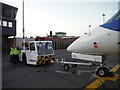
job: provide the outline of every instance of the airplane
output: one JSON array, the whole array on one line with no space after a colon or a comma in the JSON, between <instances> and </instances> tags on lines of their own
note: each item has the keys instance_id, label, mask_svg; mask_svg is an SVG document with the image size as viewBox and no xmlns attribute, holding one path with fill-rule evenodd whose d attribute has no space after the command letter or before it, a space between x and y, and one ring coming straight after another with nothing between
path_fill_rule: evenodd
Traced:
<instances>
[{"instance_id":1,"label":"airplane","mask_svg":"<svg viewBox=\"0 0 120 90\"><path fill-rule=\"evenodd\" d=\"M96 72L98 75L103 77L107 75L107 73L109 70L107 66L106 65L106 56L109 55L120 55L119 49L120 43L119 37L120 35L120 10L118 10L118 12L114 15L106 22L104 24L100 25L97 27L93 29L88 31L89 32L82 35L71 44L67 47L67 50L71 52L76 53L90 55L98 55L102 56L102 63L100 64L103 64L99 67L98 68Z\"/></svg>"}]
</instances>

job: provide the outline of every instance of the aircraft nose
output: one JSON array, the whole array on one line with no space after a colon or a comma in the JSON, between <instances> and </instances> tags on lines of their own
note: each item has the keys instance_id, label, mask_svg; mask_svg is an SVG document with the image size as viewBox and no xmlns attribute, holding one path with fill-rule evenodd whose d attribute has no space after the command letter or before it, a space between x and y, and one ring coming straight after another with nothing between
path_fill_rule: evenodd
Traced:
<instances>
[{"instance_id":1,"label":"aircraft nose","mask_svg":"<svg viewBox=\"0 0 120 90\"><path fill-rule=\"evenodd\" d=\"M69 47L68 45L67 51L72 52L76 52L77 50L75 49L78 49L76 45L76 43L72 43Z\"/></svg>"},{"instance_id":2,"label":"aircraft nose","mask_svg":"<svg viewBox=\"0 0 120 90\"><path fill-rule=\"evenodd\" d=\"M71 52L72 51L71 46L69 46L66 48L68 49L66 50Z\"/></svg>"},{"instance_id":3,"label":"aircraft nose","mask_svg":"<svg viewBox=\"0 0 120 90\"><path fill-rule=\"evenodd\" d=\"M67 47L67 51L72 52L77 52L79 48L80 43L79 42L79 38L76 40L71 44Z\"/></svg>"},{"instance_id":4,"label":"aircraft nose","mask_svg":"<svg viewBox=\"0 0 120 90\"><path fill-rule=\"evenodd\" d=\"M75 42L71 44L67 47L67 51L71 52L75 52L76 50L76 43Z\"/></svg>"}]
</instances>

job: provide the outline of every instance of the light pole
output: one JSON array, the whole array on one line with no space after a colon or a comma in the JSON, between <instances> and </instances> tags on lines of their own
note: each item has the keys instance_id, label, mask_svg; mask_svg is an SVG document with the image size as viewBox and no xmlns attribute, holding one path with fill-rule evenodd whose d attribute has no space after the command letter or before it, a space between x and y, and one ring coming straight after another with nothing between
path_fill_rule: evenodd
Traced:
<instances>
[{"instance_id":1,"label":"light pole","mask_svg":"<svg viewBox=\"0 0 120 90\"><path fill-rule=\"evenodd\" d=\"M25 35L24 22L24 0L23 1L23 50L25 50Z\"/></svg>"}]
</instances>

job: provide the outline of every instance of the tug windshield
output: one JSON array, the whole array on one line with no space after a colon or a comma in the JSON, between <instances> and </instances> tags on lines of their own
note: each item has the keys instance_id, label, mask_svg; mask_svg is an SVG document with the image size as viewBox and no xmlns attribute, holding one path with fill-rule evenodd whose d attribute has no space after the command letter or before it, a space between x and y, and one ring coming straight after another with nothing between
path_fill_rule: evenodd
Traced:
<instances>
[{"instance_id":1,"label":"tug windshield","mask_svg":"<svg viewBox=\"0 0 120 90\"><path fill-rule=\"evenodd\" d=\"M53 50L53 46L51 42L38 42L37 44L36 42L38 55L53 54L54 53Z\"/></svg>"}]
</instances>

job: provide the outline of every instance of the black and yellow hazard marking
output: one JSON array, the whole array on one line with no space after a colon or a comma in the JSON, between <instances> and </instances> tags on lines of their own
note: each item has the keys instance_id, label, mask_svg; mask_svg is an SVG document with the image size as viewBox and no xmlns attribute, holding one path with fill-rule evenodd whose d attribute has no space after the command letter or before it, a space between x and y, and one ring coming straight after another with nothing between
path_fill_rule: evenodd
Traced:
<instances>
[{"instance_id":1,"label":"black and yellow hazard marking","mask_svg":"<svg viewBox=\"0 0 120 90\"><path fill-rule=\"evenodd\" d=\"M39 63L37 64L41 64L45 58L47 56L43 56L39 61Z\"/></svg>"},{"instance_id":2,"label":"black and yellow hazard marking","mask_svg":"<svg viewBox=\"0 0 120 90\"><path fill-rule=\"evenodd\" d=\"M91 89L94 90L104 83L106 80L115 81L119 78L119 75L117 74L115 74L114 77L100 77L97 75L96 77L97 79L86 87L85 90ZM116 71L120 68L120 64L119 64L115 66L109 71L117 72Z\"/></svg>"},{"instance_id":3,"label":"black and yellow hazard marking","mask_svg":"<svg viewBox=\"0 0 120 90\"><path fill-rule=\"evenodd\" d=\"M115 72L120 68L120 64L117 65L110 70L111 71Z\"/></svg>"},{"instance_id":4,"label":"black and yellow hazard marking","mask_svg":"<svg viewBox=\"0 0 120 90\"><path fill-rule=\"evenodd\" d=\"M50 62L54 60L54 56L52 55L48 55L50 56L38 56L38 65L42 64L46 64L46 61L49 61Z\"/></svg>"}]
</instances>

